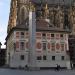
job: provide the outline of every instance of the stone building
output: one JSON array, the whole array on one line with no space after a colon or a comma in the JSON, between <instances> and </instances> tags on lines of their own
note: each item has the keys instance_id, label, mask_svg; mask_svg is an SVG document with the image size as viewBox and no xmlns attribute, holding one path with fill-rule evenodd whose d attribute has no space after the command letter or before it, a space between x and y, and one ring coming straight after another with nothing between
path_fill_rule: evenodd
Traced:
<instances>
[{"instance_id":1,"label":"stone building","mask_svg":"<svg viewBox=\"0 0 75 75\"><path fill-rule=\"evenodd\" d=\"M6 49L4 49L6 48L2 49L1 46L2 45L0 41L0 67L4 66L6 61Z\"/></svg>"},{"instance_id":2,"label":"stone building","mask_svg":"<svg viewBox=\"0 0 75 75\"><path fill-rule=\"evenodd\" d=\"M57 64L64 68L70 69L70 60L69 53L68 36L70 33L71 28L71 24L70 17L72 16L69 16L71 7L71 2L72 0L38 0L11 0L11 4L10 11L9 19L7 31L6 43L7 49L7 60L6 64L10 66L10 67L19 68L17 67L22 67L24 68L27 64L29 68L30 67L45 68L52 68L56 67Z\"/></svg>"},{"instance_id":3,"label":"stone building","mask_svg":"<svg viewBox=\"0 0 75 75\"><path fill-rule=\"evenodd\" d=\"M71 33L69 35L69 52L70 56L71 66L73 68L75 68L75 3L73 4L72 5L69 11L69 16L71 28Z\"/></svg>"},{"instance_id":4,"label":"stone building","mask_svg":"<svg viewBox=\"0 0 75 75\"><path fill-rule=\"evenodd\" d=\"M75 68L75 36L73 35L69 35L69 52L71 65L72 68Z\"/></svg>"},{"instance_id":5,"label":"stone building","mask_svg":"<svg viewBox=\"0 0 75 75\"><path fill-rule=\"evenodd\" d=\"M0 48L1 50L1 45L2 45L0 41Z\"/></svg>"}]
</instances>

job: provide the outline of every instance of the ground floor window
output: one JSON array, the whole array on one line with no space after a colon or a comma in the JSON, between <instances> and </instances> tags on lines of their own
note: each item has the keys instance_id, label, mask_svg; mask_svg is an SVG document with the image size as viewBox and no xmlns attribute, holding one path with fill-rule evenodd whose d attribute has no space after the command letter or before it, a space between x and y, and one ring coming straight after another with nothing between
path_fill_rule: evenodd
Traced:
<instances>
[{"instance_id":1,"label":"ground floor window","mask_svg":"<svg viewBox=\"0 0 75 75\"><path fill-rule=\"evenodd\" d=\"M20 58L22 60L24 60L24 55L21 55Z\"/></svg>"},{"instance_id":2,"label":"ground floor window","mask_svg":"<svg viewBox=\"0 0 75 75\"><path fill-rule=\"evenodd\" d=\"M64 56L61 56L61 60L64 60Z\"/></svg>"},{"instance_id":3,"label":"ground floor window","mask_svg":"<svg viewBox=\"0 0 75 75\"><path fill-rule=\"evenodd\" d=\"M43 56L43 60L46 60L47 59L45 55Z\"/></svg>"},{"instance_id":4,"label":"ground floor window","mask_svg":"<svg viewBox=\"0 0 75 75\"><path fill-rule=\"evenodd\" d=\"M52 60L54 61L55 60L55 56L52 56Z\"/></svg>"},{"instance_id":5,"label":"ground floor window","mask_svg":"<svg viewBox=\"0 0 75 75\"><path fill-rule=\"evenodd\" d=\"M41 60L43 58L41 56L37 56L37 60Z\"/></svg>"}]
</instances>

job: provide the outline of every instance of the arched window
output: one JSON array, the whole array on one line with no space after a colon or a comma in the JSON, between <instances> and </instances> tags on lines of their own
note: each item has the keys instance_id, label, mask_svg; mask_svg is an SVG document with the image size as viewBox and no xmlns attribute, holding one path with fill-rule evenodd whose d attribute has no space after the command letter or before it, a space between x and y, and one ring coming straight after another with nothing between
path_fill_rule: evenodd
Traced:
<instances>
[{"instance_id":1,"label":"arched window","mask_svg":"<svg viewBox=\"0 0 75 75\"><path fill-rule=\"evenodd\" d=\"M25 18L25 9L23 7L21 10L21 23L24 22Z\"/></svg>"},{"instance_id":2,"label":"arched window","mask_svg":"<svg viewBox=\"0 0 75 75\"><path fill-rule=\"evenodd\" d=\"M25 6L21 8L21 12L19 13L21 13L20 18L21 23L23 23L28 16L28 11L26 7Z\"/></svg>"}]
</instances>

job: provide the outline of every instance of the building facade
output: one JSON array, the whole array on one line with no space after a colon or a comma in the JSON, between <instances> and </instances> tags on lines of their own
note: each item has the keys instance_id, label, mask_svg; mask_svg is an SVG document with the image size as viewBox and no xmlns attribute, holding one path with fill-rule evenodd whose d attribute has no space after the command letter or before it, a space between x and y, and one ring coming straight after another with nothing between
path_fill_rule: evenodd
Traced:
<instances>
[{"instance_id":1,"label":"building facade","mask_svg":"<svg viewBox=\"0 0 75 75\"><path fill-rule=\"evenodd\" d=\"M52 0L35 0L37 1L33 0L11 0L11 5L9 19L8 26L7 30L8 29L7 33L8 33L6 40L7 52L7 60L6 64L10 66L11 67L16 67L14 68L22 67L24 68L27 64L30 68L31 66L28 64L32 64L34 63L33 67L45 68L49 68L56 67L57 64L64 68L70 69L70 58L69 53L68 36L70 32L71 27L70 26L71 24L69 16L71 7L69 2L71 1L66 0L66 4L63 0L57 1L52 2ZM36 48L32 48L31 44L33 44L34 42L34 41L32 41L33 37L35 40L35 47ZM30 27L30 25L35 26L36 24L36 28L34 27ZM32 31L36 29L36 32ZM31 12L32 14L29 13ZM30 30L31 28L31 32ZM30 42L31 40L32 42ZM36 62L33 62L34 61Z\"/></svg>"},{"instance_id":2,"label":"building facade","mask_svg":"<svg viewBox=\"0 0 75 75\"><path fill-rule=\"evenodd\" d=\"M71 33L69 35L69 52L70 56L71 66L73 68L75 68L75 1L74 4L73 3L69 11L69 16L71 28Z\"/></svg>"},{"instance_id":3,"label":"building facade","mask_svg":"<svg viewBox=\"0 0 75 75\"><path fill-rule=\"evenodd\" d=\"M75 68L75 36L73 35L69 35L69 52L70 56L71 66L73 68Z\"/></svg>"},{"instance_id":4,"label":"building facade","mask_svg":"<svg viewBox=\"0 0 75 75\"><path fill-rule=\"evenodd\" d=\"M2 49L1 46L2 45L0 41L0 67L1 67L5 66L6 58L6 49Z\"/></svg>"}]
</instances>

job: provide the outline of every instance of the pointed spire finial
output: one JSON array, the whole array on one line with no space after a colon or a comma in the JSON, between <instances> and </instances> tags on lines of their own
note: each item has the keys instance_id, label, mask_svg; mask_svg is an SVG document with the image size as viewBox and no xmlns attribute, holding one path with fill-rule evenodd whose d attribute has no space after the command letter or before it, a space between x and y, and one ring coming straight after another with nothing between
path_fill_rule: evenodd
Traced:
<instances>
[{"instance_id":1,"label":"pointed spire finial","mask_svg":"<svg viewBox=\"0 0 75 75\"><path fill-rule=\"evenodd\" d=\"M46 3L45 8L44 7L45 11L44 17L45 15L46 19L49 15L49 10L47 2Z\"/></svg>"},{"instance_id":2,"label":"pointed spire finial","mask_svg":"<svg viewBox=\"0 0 75 75\"><path fill-rule=\"evenodd\" d=\"M29 10L31 11L35 11L35 8L31 1L29 3Z\"/></svg>"},{"instance_id":3,"label":"pointed spire finial","mask_svg":"<svg viewBox=\"0 0 75 75\"><path fill-rule=\"evenodd\" d=\"M48 4L46 3L45 9L48 9Z\"/></svg>"}]
</instances>

